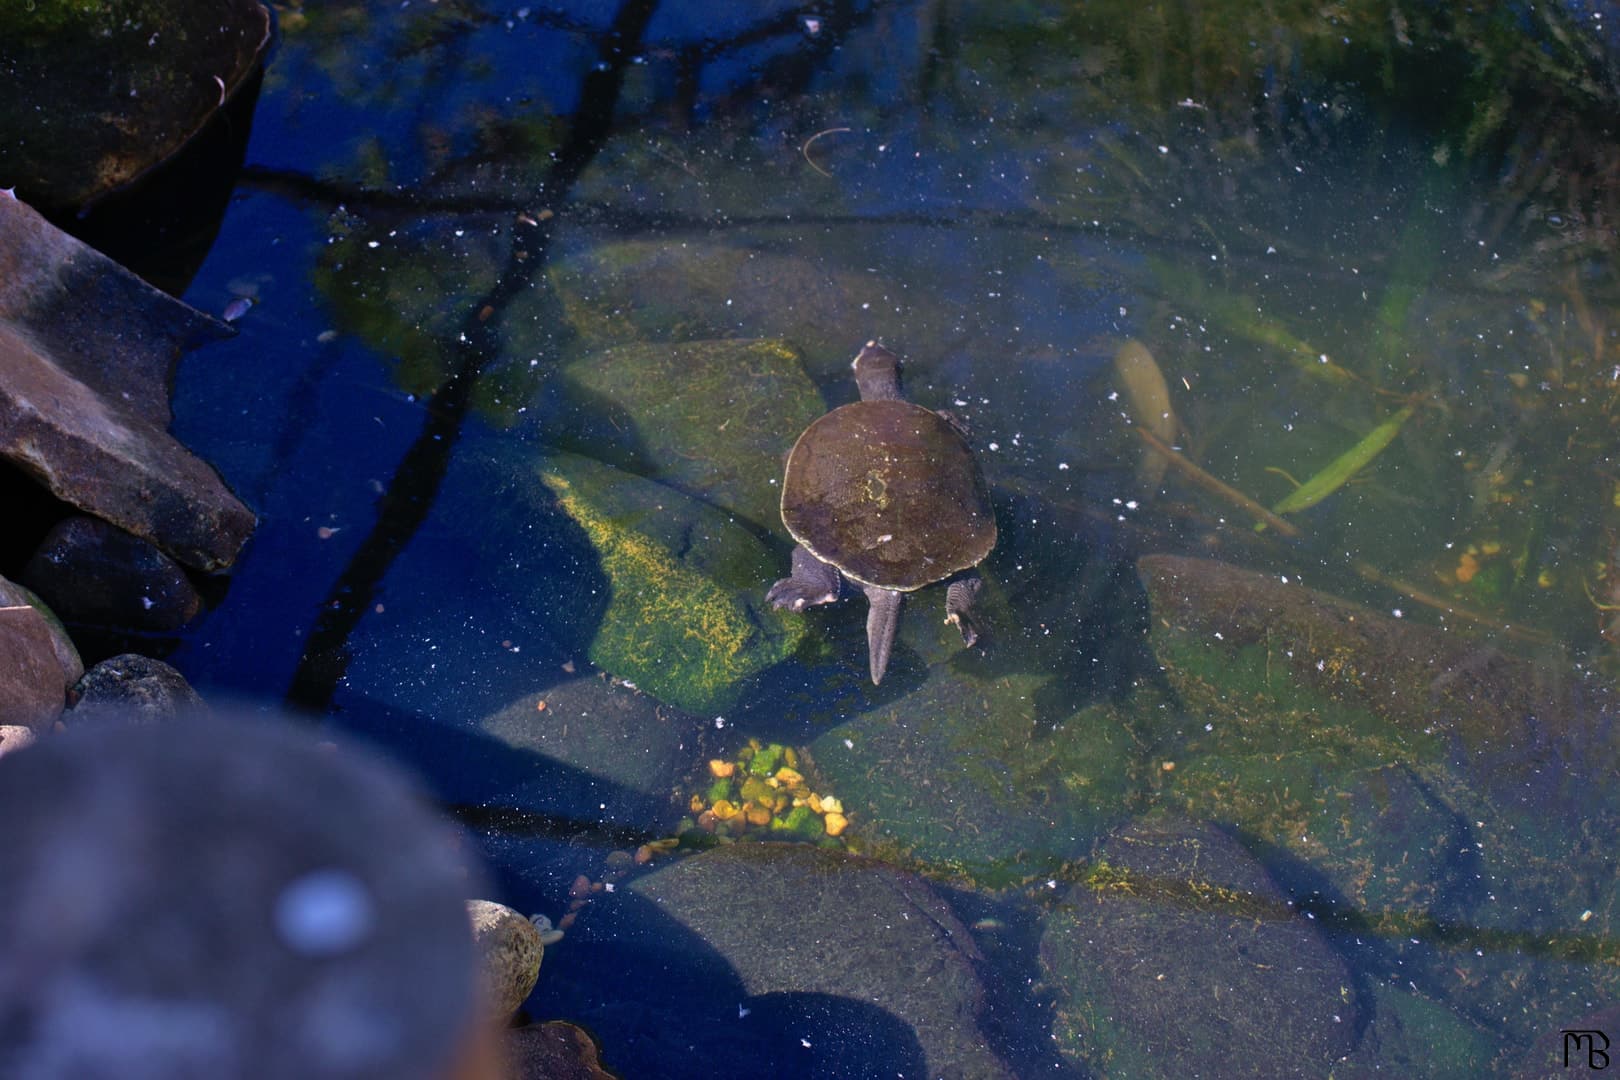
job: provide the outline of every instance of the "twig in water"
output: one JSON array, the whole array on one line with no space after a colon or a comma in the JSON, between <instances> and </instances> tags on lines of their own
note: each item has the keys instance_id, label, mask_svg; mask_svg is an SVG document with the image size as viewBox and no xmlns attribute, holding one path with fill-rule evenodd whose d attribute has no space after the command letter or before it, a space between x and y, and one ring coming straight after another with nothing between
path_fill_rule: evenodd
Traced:
<instances>
[{"instance_id":1,"label":"twig in water","mask_svg":"<svg viewBox=\"0 0 1620 1080\"><path fill-rule=\"evenodd\" d=\"M1137 426L1135 430L1140 438L1166 458L1170 465L1195 483L1253 515L1287 537L1296 538L1302 535L1299 528L1271 511L1253 499L1210 474L1183 456L1144 428Z\"/></svg>"}]
</instances>

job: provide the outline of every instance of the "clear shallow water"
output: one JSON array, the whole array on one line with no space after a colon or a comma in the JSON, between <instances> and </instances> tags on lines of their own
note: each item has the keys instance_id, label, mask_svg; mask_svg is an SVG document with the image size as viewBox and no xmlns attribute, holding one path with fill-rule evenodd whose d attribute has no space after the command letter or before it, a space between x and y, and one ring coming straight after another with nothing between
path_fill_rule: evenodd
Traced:
<instances>
[{"instance_id":1,"label":"clear shallow water","mask_svg":"<svg viewBox=\"0 0 1620 1080\"><path fill-rule=\"evenodd\" d=\"M1129 1074L1253 1050L1287 1025L1250 993L1170 1040L1129 986L1088 979L1105 958L1066 943L1077 925L1120 945L1120 969L1222 950L1204 893L1144 894L1194 921L1185 941L1117 924L1098 865L1131 863L1104 838L1155 810L1182 816L1146 848L1233 841L1210 880L1233 890L1258 866L1275 886L1276 926L1316 923L1280 957L1322 956L1345 1008L1313 1029L1311 988L1285 984L1308 1028L1286 1069L1304 1075L1541 1069L1562 1028L1602 1028L1612 1005L1612 645L1603 637L1616 529L1612 105L1620 93L1605 18L1583 7L1456 15L1439 6L1083 5L572 5L411 4L285 7L237 199L187 300L210 311L252 293L240 338L186 358L176 392L177 433L218 467L263 519L226 595L170 658L204 690L311 708L412 762L481 834L511 900L557 915L578 875L600 881L610 852L679 832L711 758L732 759L749 738L799 747L851 813L850 845L936 877L973 944L985 1038L1016 1075ZM794 621L755 610L788 557L773 488L804 411L852 399L847 360L871 337L903 353L910 396L968 421L997 503L1003 539L985 566L987 645L964 655L928 591L911 602L891 678L868 686L858 598ZM815 1060L826 1075L862 1075L889 1060L857 1052L917 1023L867 982L898 963L881 936L850 935L825 981L740 963L763 946L719 932L727 910L791 954L828 915L701 899L667 940L599 895L547 962L533 1012L587 1023L626 1074L701 1074L717 1058L794 1063L790 1034L817 1029L850 1052ZM736 600L792 657L702 694L605 663L640 695L592 678L625 570L546 470L593 498L650 496L679 538L637 527L680 557L737 545L692 581ZM1354 601L1435 636L1344 637L1343 612L1238 611L1259 583L1214 576L1175 620L1140 582L1138 558L1192 554ZM1131 399L1111 360L1134 337L1165 376L1189 470L1144 487ZM604 349L760 339L791 351L711 385L695 359L604 368ZM1270 507L1358 446L1365 457L1281 538L1207 477ZM635 384L666 385L690 428L615 394ZM562 451L664 486L597 477ZM1188 975L1170 1015L1209 1007ZM1149 878L1200 878L1175 862L1134 867ZM600 744L556 721L564 701ZM1410 408L1382 451L1365 440Z\"/></svg>"}]
</instances>

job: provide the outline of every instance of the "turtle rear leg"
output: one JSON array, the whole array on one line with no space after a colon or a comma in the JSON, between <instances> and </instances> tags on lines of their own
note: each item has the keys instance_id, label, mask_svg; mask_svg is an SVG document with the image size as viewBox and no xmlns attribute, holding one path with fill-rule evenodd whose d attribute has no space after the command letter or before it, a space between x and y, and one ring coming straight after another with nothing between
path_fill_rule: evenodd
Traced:
<instances>
[{"instance_id":1,"label":"turtle rear leg","mask_svg":"<svg viewBox=\"0 0 1620 1080\"><path fill-rule=\"evenodd\" d=\"M956 625L960 630L965 646L970 647L975 645L979 637L978 629L970 616L970 608L982 585L982 579L971 573L959 578L948 585L946 592L946 622Z\"/></svg>"},{"instance_id":2,"label":"turtle rear leg","mask_svg":"<svg viewBox=\"0 0 1620 1080\"><path fill-rule=\"evenodd\" d=\"M766 600L778 608L785 607L797 612L807 607L832 602L838 599L841 576L837 568L819 559L800 544L793 549L790 577L779 580L767 591Z\"/></svg>"},{"instance_id":3,"label":"turtle rear leg","mask_svg":"<svg viewBox=\"0 0 1620 1080\"><path fill-rule=\"evenodd\" d=\"M879 685L886 670L899 621L904 593L863 584L863 589L869 604L867 623L870 675L874 685Z\"/></svg>"}]
</instances>

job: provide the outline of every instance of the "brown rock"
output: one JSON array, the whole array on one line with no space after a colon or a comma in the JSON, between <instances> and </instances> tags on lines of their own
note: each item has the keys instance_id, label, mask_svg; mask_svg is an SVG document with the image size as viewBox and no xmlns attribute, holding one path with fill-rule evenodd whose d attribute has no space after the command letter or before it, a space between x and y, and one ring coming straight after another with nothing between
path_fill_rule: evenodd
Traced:
<instances>
[{"instance_id":1,"label":"brown rock","mask_svg":"<svg viewBox=\"0 0 1620 1080\"><path fill-rule=\"evenodd\" d=\"M511 908L494 902L474 899L466 903L480 960L481 982L492 1017L503 1023L522 1005L536 984L544 952L540 932L529 920Z\"/></svg>"},{"instance_id":2,"label":"brown rock","mask_svg":"<svg viewBox=\"0 0 1620 1080\"><path fill-rule=\"evenodd\" d=\"M31 606L39 611L51 633L53 647L58 661L62 668L67 686L76 683L84 674L83 663L76 647L57 617L36 594L27 588L0 577L0 607Z\"/></svg>"},{"instance_id":3,"label":"brown rock","mask_svg":"<svg viewBox=\"0 0 1620 1080\"><path fill-rule=\"evenodd\" d=\"M72 516L55 525L23 570L22 581L39 594L57 615L73 623L159 633L177 630L195 617L201 605L200 597L181 567L153 545L94 517Z\"/></svg>"},{"instance_id":4,"label":"brown rock","mask_svg":"<svg viewBox=\"0 0 1620 1080\"><path fill-rule=\"evenodd\" d=\"M514 1080L612 1080L611 1074L602 1069L596 1045L588 1034L574 1025L557 1021L514 1029L506 1033L505 1044L507 1063L506 1075Z\"/></svg>"},{"instance_id":5,"label":"brown rock","mask_svg":"<svg viewBox=\"0 0 1620 1080\"><path fill-rule=\"evenodd\" d=\"M50 628L39 611L29 605L0 608L0 725L17 726L39 731L47 729L61 713L66 699L65 676L55 651Z\"/></svg>"},{"instance_id":6,"label":"brown rock","mask_svg":"<svg viewBox=\"0 0 1620 1080\"><path fill-rule=\"evenodd\" d=\"M150 541L186 565L210 571L231 564L255 524L253 515L232 495L211 467L190 453L167 433L169 380L182 349L230 334L228 327L162 293L55 228L26 205L8 196L0 196L0 367L7 375L0 387L0 455L40 481L58 498Z\"/></svg>"}]
</instances>

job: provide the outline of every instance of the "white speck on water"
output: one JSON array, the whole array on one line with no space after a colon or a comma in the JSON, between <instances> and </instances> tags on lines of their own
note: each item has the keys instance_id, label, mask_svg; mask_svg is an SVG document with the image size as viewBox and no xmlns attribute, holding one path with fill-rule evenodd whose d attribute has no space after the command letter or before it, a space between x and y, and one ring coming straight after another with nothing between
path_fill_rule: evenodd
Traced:
<instances>
[{"instance_id":1,"label":"white speck on water","mask_svg":"<svg viewBox=\"0 0 1620 1080\"><path fill-rule=\"evenodd\" d=\"M1403 610L1401 609L1397 608L1392 610L1393 616L1398 619L1403 617Z\"/></svg>"},{"instance_id":2,"label":"white speck on water","mask_svg":"<svg viewBox=\"0 0 1620 1080\"><path fill-rule=\"evenodd\" d=\"M853 750L855 745L852 739L846 738L843 741L847 749Z\"/></svg>"},{"instance_id":3,"label":"white speck on water","mask_svg":"<svg viewBox=\"0 0 1620 1080\"><path fill-rule=\"evenodd\" d=\"M999 443L995 442L988 443L988 449L992 451L998 451L1000 448Z\"/></svg>"},{"instance_id":4,"label":"white speck on water","mask_svg":"<svg viewBox=\"0 0 1620 1080\"><path fill-rule=\"evenodd\" d=\"M725 727L727 722L723 716L717 716L714 720L714 725L716 729L722 729Z\"/></svg>"},{"instance_id":5,"label":"white speck on water","mask_svg":"<svg viewBox=\"0 0 1620 1080\"><path fill-rule=\"evenodd\" d=\"M1070 466L1067 462L1060 462L1057 467L1061 471L1065 471L1069 470Z\"/></svg>"},{"instance_id":6,"label":"white speck on water","mask_svg":"<svg viewBox=\"0 0 1620 1080\"><path fill-rule=\"evenodd\" d=\"M745 1019L751 1011L739 1003L738 1008L738 1019Z\"/></svg>"}]
</instances>

